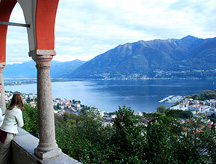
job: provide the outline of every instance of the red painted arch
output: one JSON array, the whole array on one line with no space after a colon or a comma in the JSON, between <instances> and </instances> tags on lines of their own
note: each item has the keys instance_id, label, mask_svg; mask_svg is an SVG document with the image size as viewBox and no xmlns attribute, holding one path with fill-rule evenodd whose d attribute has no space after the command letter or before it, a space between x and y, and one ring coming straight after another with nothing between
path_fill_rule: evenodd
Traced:
<instances>
[{"instance_id":1,"label":"red painted arch","mask_svg":"<svg viewBox=\"0 0 216 164\"><path fill-rule=\"evenodd\" d=\"M2 0L0 4L0 21L3 21L8 22L10 18L12 11L14 7L17 2L16 0ZM6 62L6 42L7 32L8 26L6 25L0 25L0 63L5 62Z\"/></svg>"},{"instance_id":2,"label":"red painted arch","mask_svg":"<svg viewBox=\"0 0 216 164\"><path fill-rule=\"evenodd\" d=\"M55 46L55 23L56 14L59 0L37 0L36 17L36 35L37 45L37 49L42 50L54 50Z\"/></svg>"},{"instance_id":3,"label":"red painted arch","mask_svg":"<svg viewBox=\"0 0 216 164\"><path fill-rule=\"evenodd\" d=\"M34 0L38 2L37 3L35 17L35 21L36 45L36 49L41 50L54 50L55 46L55 21L57 9L59 1L60 0ZM16 0L1 0L0 5L0 21L10 22L9 21L10 17L13 9L17 2ZM0 25L0 62L6 62L6 44L7 32L8 26L6 25Z\"/></svg>"}]
</instances>

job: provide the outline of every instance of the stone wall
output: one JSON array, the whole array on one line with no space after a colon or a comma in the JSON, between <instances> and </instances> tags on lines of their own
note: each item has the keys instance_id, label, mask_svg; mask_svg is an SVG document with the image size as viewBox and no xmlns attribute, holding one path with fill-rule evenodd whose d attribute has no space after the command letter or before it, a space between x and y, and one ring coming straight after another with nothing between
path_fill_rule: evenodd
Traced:
<instances>
[{"instance_id":1,"label":"stone wall","mask_svg":"<svg viewBox=\"0 0 216 164\"><path fill-rule=\"evenodd\" d=\"M12 142L12 152L13 164L82 164L76 160L73 159L66 155L67 154L62 153L59 156L42 160L38 158L34 155L34 150L38 145L39 139L31 135L31 134L20 128L19 129L19 133L15 136L13 141Z\"/></svg>"}]
</instances>

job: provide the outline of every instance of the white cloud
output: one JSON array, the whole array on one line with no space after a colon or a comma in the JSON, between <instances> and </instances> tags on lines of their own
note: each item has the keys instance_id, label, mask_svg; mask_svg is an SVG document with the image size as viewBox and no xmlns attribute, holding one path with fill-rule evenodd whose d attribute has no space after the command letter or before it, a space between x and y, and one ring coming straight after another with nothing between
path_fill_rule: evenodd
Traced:
<instances>
[{"instance_id":1,"label":"white cloud","mask_svg":"<svg viewBox=\"0 0 216 164\"><path fill-rule=\"evenodd\" d=\"M25 23L24 16L23 17L23 12L20 5L19 4L18 2L17 4L14 8L12 12L12 14L10 18L10 21L13 22Z\"/></svg>"},{"instance_id":2,"label":"white cloud","mask_svg":"<svg viewBox=\"0 0 216 164\"><path fill-rule=\"evenodd\" d=\"M120 44L142 40L177 38L181 38L189 34L203 38L216 37L216 9L215 0L162 0L153 0L149 1L139 0L90 0L66 0L62 1L59 1L59 5L56 20L56 47L57 55L53 58L56 60L66 61L75 59L88 60ZM15 62L15 56L25 61L30 60L28 56L28 45L26 32L24 28L23 29L13 28L8 32L8 40L7 63ZM11 19L14 22L24 22L24 20L21 8L18 5L14 10ZM18 51L14 55L12 49L17 47ZM15 47L20 44L20 46Z\"/></svg>"}]
</instances>

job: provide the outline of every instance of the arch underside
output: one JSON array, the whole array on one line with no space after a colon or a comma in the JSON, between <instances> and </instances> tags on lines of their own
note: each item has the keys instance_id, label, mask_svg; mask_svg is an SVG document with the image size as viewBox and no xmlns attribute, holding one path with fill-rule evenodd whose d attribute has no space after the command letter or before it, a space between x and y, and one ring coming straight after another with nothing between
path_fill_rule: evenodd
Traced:
<instances>
[{"instance_id":1,"label":"arch underside","mask_svg":"<svg viewBox=\"0 0 216 164\"><path fill-rule=\"evenodd\" d=\"M24 16L26 24L31 26L27 28L29 47L29 56L33 58L36 63L37 73L37 79L38 111L39 139L39 144L34 151L34 153L38 158L43 159L51 158L60 155L61 151L58 147L56 143L55 136L55 131L54 118L53 107L52 92L50 74L50 62L56 53L54 50L55 46L54 45L55 38L54 33L55 20L57 8L59 0L0 0L0 21L9 22L10 17L13 9L17 2L19 3L23 11ZM0 83L4 84L3 83L3 72L4 64L6 60L6 45L7 31L8 25L0 25ZM4 86L3 88L0 97L4 99ZM0 106L5 106L5 101L2 99ZM4 114L3 107L2 109Z\"/></svg>"},{"instance_id":2,"label":"arch underside","mask_svg":"<svg viewBox=\"0 0 216 164\"><path fill-rule=\"evenodd\" d=\"M54 50L55 46L55 37L54 33L55 27L55 21L58 4L59 0L5 0L1 0L0 3L0 21L9 22L12 11L17 2L19 3L23 11L24 16L26 24L30 24L30 27L27 28L29 47L29 51L40 50ZM6 42L8 25L1 25L0 23L0 63L6 62Z\"/></svg>"},{"instance_id":3,"label":"arch underside","mask_svg":"<svg viewBox=\"0 0 216 164\"><path fill-rule=\"evenodd\" d=\"M0 5L0 21L3 21L8 22L13 9L17 2L16 0L1 0ZM7 32L8 26L6 25L1 25L0 23L0 63L5 63L6 61L6 42Z\"/></svg>"}]
</instances>

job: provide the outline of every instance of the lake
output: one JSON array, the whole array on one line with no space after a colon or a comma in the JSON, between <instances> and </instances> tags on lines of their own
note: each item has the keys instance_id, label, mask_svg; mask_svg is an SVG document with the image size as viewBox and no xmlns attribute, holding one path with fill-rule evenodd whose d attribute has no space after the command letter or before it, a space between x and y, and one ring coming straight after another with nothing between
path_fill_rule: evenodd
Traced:
<instances>
[{"instance_id":1,"label":"lake","mask_svg":"<svg viewBox=\"0 0 216 164\"><path fill-rule=\"evenodd\" d=\"M156 79L154 80L111 80L89 81L79 81L57 82L52 82L53 98L58 98L71 100L73 99L80 100L82 104L96 107L107 112L112 112L118 110L119 106L125 105L132 108L136 112L155 112L157 107L161 105L166 105L164 106L169 107L173 104L163 103L159 103L160 100L170 95L178 95L183 96L200 93L204 90L212 90L216 89L216 80L212 79L204 80L196 79L192 80L186 79L171 80L167 79L161 80ZM10 91L18 91L24 93L32 93L37 94L37 84L24 84L26 85L5 86L5 90Z\"/></svg>"}]
</instances>

